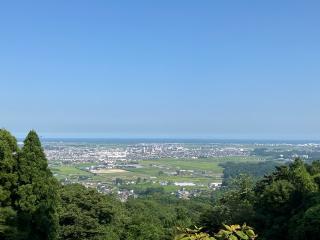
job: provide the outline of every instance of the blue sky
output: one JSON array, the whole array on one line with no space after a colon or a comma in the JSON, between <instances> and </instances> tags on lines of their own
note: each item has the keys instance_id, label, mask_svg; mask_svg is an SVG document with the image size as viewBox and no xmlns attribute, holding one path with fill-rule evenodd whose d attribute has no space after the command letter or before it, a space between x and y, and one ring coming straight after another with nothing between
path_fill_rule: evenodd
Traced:
<instances>
[{"instance_id":1,"label":"blue sky","mask_svg":"<svg viewBox=\"0 0 320 240\"><path fill-rule=\"evenodd\" d=\"M320 28L319 1L245 1L190 1L186 0L136 1L8 1L0 3L0 126L8 129L19 136L24 134L30 129L36 129L42 136L55 137L147 137L236 138L320 139L320 77Z\"/></svg>"}]
</instances>

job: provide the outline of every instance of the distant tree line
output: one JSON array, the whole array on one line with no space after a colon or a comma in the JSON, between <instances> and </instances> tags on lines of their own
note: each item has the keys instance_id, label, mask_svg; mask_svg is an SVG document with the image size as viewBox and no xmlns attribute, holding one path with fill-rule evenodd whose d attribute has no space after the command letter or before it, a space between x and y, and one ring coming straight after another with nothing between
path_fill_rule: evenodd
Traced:
<instances>
[{"instance_id":1,"label":"distant tree line","mask_svg":"<svg viewBox=\"0 0 320 240\"><path fill-rule=\"evenodd\" d=\"M290 150L282 149L274 148L276 149L260 148L255 148L251 153L251 155L256 156L263 156L268 158L269 159L292 159L292 156L308 156L308 159L305 160L311 161L320 159L320 151L318 150L309 151L307 150L300 150L294 149Z\"/></svg>"},{"instance_id":2,"label":"distant tree line","mask_svg":"<svg viewBox=\"0 0 320 240\"><path fill-rule=\"evenodd\" d=\"M233 162L228 162L220 163L220 166L222 166L224 170L223 171L223 185L225 186L229 184L233 179L238 177L241 174L245 174L251 176L254 180L258 180L267 175L273 172L277 166L283 165L284 164L277 161L264 161L262 162L239 162L241 163Z\"/></svg>"}]
</instances>

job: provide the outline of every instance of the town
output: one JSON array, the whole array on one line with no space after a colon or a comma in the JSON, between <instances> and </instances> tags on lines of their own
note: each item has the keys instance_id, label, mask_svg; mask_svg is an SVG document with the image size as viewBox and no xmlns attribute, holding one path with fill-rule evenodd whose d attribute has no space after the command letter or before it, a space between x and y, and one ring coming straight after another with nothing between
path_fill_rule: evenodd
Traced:
<instances>
[{"instance_id":1,"label":"town","mask_svg":"<svg viewBox=\"0 0 320 240\"><path fill-rule=\"evenodd\" d=\"M161 189L179 198L188 199L220 188L223 181L223 162L258 162L272 160L286 162L298 157L305 159L316 157L320 155L320 143L300 143L296 144L286 143L165 143L142 142L138 143L119 143L83 141L43 141L45 152L54 175L64 184L79 183L87 187L96 188L99 192L107 194L116 194L121 201L125 201L130 197L137 197L155 189Z\"/></svg>"}]
</instances>

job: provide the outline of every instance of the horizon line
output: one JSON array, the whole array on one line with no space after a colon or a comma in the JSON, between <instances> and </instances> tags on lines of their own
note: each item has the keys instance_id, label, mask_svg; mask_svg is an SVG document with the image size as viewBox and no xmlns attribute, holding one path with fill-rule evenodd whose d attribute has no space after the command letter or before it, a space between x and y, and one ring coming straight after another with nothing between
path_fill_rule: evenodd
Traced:
<instances>
[{"instance_id":1,"label":"horizon line","mask_svg":"<svg viewBox=\"0 0 320 240\"><path fill-rule=\"evenodd\" d=\"M231 138L197 137L128 137L95 137L91 136L83 137L78 137L80 136L74 137L67 136L61 137L51 137L38 135L41 140L98 140L109 140L107 141L116 140L136 140L134 141L140 140L153 141L151 140L176 141L211 141L222 141L226 142L231 141L229 142L236 141L253 141L266 142L270 141L281 142L300 142L298 141L305 142L320 142L320 139L304 138L286 138L288 139L282 138L253 138L255 137L249 138ZM23 137L17 137L18 140L22 140L25 138Z\"/></svg>"}]
</instances>

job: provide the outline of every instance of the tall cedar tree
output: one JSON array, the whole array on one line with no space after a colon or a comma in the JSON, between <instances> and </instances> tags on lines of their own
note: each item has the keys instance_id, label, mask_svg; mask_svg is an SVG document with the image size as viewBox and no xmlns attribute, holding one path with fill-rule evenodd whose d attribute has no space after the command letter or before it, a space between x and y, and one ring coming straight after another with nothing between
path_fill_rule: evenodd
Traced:
<instances>
[{"instance_id":1,"label":"tall cedar tree","mask_svg":"<svg viewBox=\"0 0 320 240\"><path fill-rule=\"evenodd\" d=\"M19 184L18 188L16 205L18 213L18 225L19 235L16 239L33 240L53 240L57 238L58 218L56 210L58 201L57 191L59 186L48 168L48 164L38 136L35 131L30 131L25 140L24 145L19 155L18 162Z\"/></svg>"},{"instance_id":2,"label":"tall cedar tree","mask_svg":"<svg viewBox=\"0 0 320 240\"><path fill-rule=\"evenodd\" d=\"M15 225L16 213L14 209L14 193L16 193L18 176L16 171L17 163L16 155L18 150L17 142L15 138L7 131L3 129L0 129L0 239L14 239L16 231Z\"/></svg>"}]
</instances>

